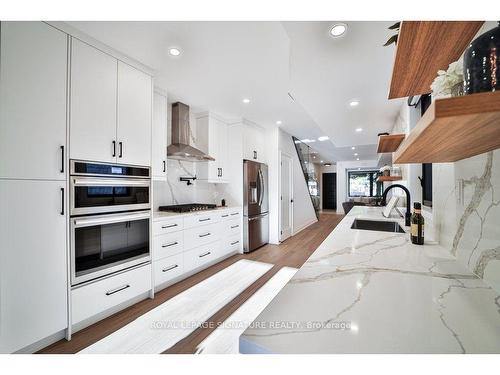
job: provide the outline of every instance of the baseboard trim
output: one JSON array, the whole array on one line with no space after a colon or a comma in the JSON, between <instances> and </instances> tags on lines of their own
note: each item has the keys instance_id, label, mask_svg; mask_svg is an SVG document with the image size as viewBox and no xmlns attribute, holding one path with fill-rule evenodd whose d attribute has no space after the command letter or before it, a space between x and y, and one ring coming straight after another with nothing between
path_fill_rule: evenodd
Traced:
<instances>
[{"instance_id":1,"label":"baseboard trim","mask_svg":"<svg viewBox=\"0 0 500 375\"><path fill-rule=\"evenodd\" d=\"M292 236L294 236L301 232L301 231L305 229L311 225L319 221L316 219L314 219L309 222L305 224L301 227L298 229L296 231L294 227L294 230L292 232Z\"/></svg>"}]
</instances>

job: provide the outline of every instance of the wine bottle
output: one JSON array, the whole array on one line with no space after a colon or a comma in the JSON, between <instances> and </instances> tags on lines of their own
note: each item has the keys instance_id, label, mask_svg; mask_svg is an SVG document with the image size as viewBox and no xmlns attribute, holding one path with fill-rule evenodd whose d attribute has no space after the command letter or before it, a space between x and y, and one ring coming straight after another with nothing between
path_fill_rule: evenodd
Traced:
<instances>
[{"instance_id":1,"label":"wine bottle","mask_svg":"<svg viewBox=\"0 0 500 375\"><path fill-rule=\"evenodd\" d=\"M424 243L424 218L421 213L421 203L415 201L414 206L414 211L411 217L411 229L410 234L412 244L423 245Z\"/></svg>"}]
</instances>

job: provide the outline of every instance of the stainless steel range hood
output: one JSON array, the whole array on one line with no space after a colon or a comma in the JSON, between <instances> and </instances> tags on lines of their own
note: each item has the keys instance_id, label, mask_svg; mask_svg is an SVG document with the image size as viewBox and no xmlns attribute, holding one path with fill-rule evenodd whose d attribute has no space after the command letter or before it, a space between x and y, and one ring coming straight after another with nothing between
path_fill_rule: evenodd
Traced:
<instances>
[{"instance_id":1,"label":"stainless steel range hood","mask_svg":"<svg viewBox=\"0 0 500 375\"><path fill-rule=\"evenodd\" d=\"M214 161L216 160L212 157L194 147L189 145L190 130L189 115L189 106L180 102L172 103L172 144L167 147L167 158L170 159L180 160L193 162Z\"/></svg>"}]
</instances>

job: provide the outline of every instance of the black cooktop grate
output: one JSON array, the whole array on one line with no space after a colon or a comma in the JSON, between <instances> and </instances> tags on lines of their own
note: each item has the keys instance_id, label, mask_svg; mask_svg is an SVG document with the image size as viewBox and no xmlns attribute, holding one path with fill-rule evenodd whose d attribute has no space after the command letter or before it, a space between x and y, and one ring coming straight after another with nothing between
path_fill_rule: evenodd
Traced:
<instances>
[{"instance_id":1,"label":"black cooktop grate","mask_svg":"<svg viewBox=\"0 0 500 375\"><path fill-rule=\"evenodd\" d=\"M193 204L184 204L176 205L160 206L159 209L161 211L168 211L181 213L186 212L201 211L205 210L214 209L217 207L215 204L203 204L195 203Z\"/></svg>"}]
</instances>

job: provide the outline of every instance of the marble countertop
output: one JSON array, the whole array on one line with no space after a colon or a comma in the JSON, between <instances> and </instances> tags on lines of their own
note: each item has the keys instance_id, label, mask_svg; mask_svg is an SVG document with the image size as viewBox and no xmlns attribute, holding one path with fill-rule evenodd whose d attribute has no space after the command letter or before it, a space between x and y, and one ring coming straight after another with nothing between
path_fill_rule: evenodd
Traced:
<instances>
[{"instance_id":1,"label":"marble countertop","mask_svg":"<svg viewBox=\"0 0 500 375\"><path fill-rule=\"evenodd\" d=\"M181 216L185 216L202 215L211 212L217 211L221 211L235 209L242 209L242 207L240 206L219 206L215 208L207 210L180 213L167 211L153 211L153 220L160 220L164 219L177 217Z\"/></svg>"},{"instance_id":2,"label":"marble countertop","mask_svg":"<svg viewBox=\"0 0 500 375\"><path fill-rule=\"evenodd\" d=\"M495 291L457 262L448 250L437 244L411 245L408 234L355 230L350 228L354 218L386 220L381 214L381 208L355 206L312 255L289 282L240 337L240 352L245 353L500 353L500 297ZM400 224L404 226L403 219L395 218Z\"/></svg>"}]
</instances>

